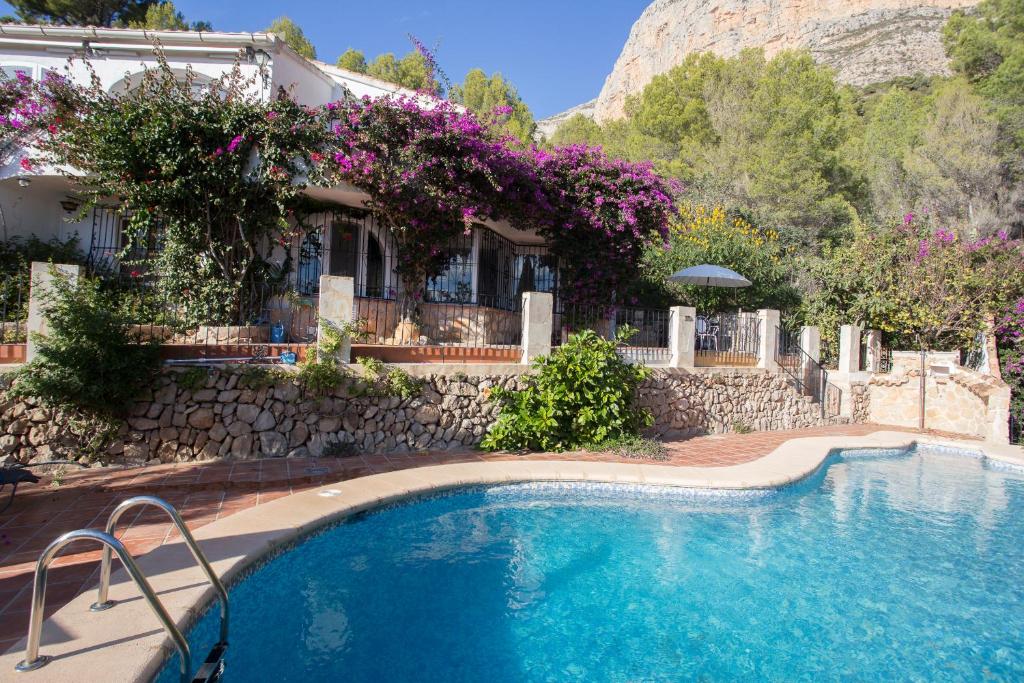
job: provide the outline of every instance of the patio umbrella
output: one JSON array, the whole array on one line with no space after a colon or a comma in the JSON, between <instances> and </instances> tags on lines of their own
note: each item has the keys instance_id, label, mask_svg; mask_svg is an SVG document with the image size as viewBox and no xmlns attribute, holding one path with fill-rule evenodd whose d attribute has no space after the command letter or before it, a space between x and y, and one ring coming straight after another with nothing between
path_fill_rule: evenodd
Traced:
<instances>
[{"instance_id":1,"label":"patio umbrella","mask_svg":"<svg viewBox=\"0 0 1024 683\"><path fill-rule=\"evenodd\" d=\"M685 269L677 272L668 278L671 283L708 287L741 288L752 286L751 282L741 275L729 269L714 265L704 264Z\"/></svg>"}]
</instances>

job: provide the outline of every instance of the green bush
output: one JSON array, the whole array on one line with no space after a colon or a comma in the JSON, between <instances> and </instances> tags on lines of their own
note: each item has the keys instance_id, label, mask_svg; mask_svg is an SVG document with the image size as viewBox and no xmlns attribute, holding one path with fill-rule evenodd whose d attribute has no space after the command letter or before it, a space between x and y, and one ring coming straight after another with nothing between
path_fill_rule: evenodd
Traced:
<instances>
[{"instance_id":1,"label":"green bush","mask_svg":"<svg viewBox=\"0 0 1024 683\"><path fill-rule=\"evenodd\" d=\"M550 356L538 359L534 364L537 374L529 379L527 388L521 391L496 390L490 395L502 405L501 414L480 445L487 450L524 450L563 451L634 435L653 422L651 414L635 405L637 387L650 371L646 367L626 364L616 352L616 347L635 331L623 331L616 340L605 340L589 329L574 336Z\"/></svg>"},{"instance_id":2,"label":"green bush","mask_svg":"<svg viewBox=\"0 0 1024 683\"><path fill-rule=\"evenodd\" d=\"M389 366L379 359L368 357L359 357L356 362L362 366L365 372L365 377L372 385L371 389L375 394L390 396L397 396L404 399L413 398L421 393L425 380L413 377L403 369L393 366Z\"/></svg>"},{"instance_id":3,"label":"green bush","mask_svg":"<svg viewBox=\"0 0 1024 683\"><path fill-rule=\"evenodd\" d=\"M44 313L48 321L48 334L35 336L36 358L18 372L12 390L16 396L35 397L49 405L79 408L93 414L119 415L123 413L138 394L149 385L159 363L157 345L143 341L131 327L130 320L110 294L103 292L96 280L82 279L73 284L60 275L53 278L53 290L44 303Z\"/></svg>"}]
</instances>

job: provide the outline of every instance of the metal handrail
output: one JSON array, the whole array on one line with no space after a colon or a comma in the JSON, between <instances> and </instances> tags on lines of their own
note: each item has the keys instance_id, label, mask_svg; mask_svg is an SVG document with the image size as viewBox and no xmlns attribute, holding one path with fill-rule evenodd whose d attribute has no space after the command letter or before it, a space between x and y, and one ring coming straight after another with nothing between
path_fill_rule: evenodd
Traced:
<instances>
[{"instance_id":1,"label":"metal handrail","mask_svg":"<svg viewBox=\"0 0 1024 683\"><path fill-rule=\"evenodd\" d=\"M160 508L169 516L181 535L197 563L204 572L218 595L220 603L220 641L217 645L226 645L228 640L228 622L229 612L227 591L215 573L182 519L176 509L164 500L153 496L138 496L126 500L119 504L110 515L106 527L106 533L112 536L119 520L129 509L142 506L152 506ZM112 555L110 547L105 546L103 551L97 600L90 608L93 611L103 611L114 606L115 602L108 598Z\"/></svg>"},{"instance_id":2,"label":"metal handrail","mask_svg":"<svg viewBox=\"0 0 1024 683\"><path fill-rule=\"evenodd\" d=\"M38 654L43 620L48 567L59 551L69 544L79 540L91 540L103 544L105 551L115 551L125 568L178 650L180 663L180 678L183 683L190 681L191 657L188 643L167 612L149 583L124 545L110 534L92 529L84 529L66 533L54 540L42 553L36 567L28 635L24 660L15 666L18 672L34 671L47 664L51 657Z\"/></svg>"}]
</instances>

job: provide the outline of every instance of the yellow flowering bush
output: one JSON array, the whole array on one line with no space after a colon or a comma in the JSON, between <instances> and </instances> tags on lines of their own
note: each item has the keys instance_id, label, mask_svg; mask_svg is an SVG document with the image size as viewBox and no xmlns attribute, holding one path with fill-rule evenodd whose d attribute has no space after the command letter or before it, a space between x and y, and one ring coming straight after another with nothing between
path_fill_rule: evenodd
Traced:
<instances>
[{"instance_id":1,"label":"yellow flowering bush","mask_svg":"<svg viewBox=\"0 0 1024 683\"><path fill-rule=\"evenodd\" d=\"M699 204L682 204L678 219L670 225L667 243L663 248L653 248L648 251L644 266L645 276L675 302L695 306L701 313L740 308L748 309L767 308L789 309L797 302L797 295L790 281L788 264L792 255L791 250L783 244L777 231L754 226L742 217L731 213L722 207ZM672 273L685 268L703 264L719 265L734 270L752 282L752 287L735 290L664 284Z\"/></svg>"}]
</instances>

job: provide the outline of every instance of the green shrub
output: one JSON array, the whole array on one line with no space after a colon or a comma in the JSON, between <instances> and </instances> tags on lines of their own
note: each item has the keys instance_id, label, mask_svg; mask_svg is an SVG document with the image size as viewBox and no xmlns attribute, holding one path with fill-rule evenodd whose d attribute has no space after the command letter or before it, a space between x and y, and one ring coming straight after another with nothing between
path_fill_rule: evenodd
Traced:
<instances>
[{"instance_id":1,"label":"green shrub","mask_svg":"<svg viewBox=\"0 0 1024 683\"><path fill-rule=\"evenodd\" d=\"M264 367L257 365L241 365L236 371L239 376L237 386L241 389L259 390L273 386L278 383L294 378L293 374L285 370Z\"/></svg>"},{"instance_id":2,"label":"green shrub","mask_svg":"<svg viewBox=\"0 0 1024 683\"><path fill-rule=\"evenodd\" d=\"M44 313L48 321L48 334L34 336L37 352L33 361L18 371L12 390L16 396L37 398L49 405L76 407L95 414L117 415L123 413L138 394L149 385L159 364L158 349L154 343L145 341L132 329L129 319L115 300L101 290L97 281L83 278L75 284L56 274L51 295L44 301Z\"/></svg>"},{"instance_id":3,"label":"green shrub","mask_svg":"<svg viewBox=\"0 0 1024 683\"><path fill-rule=\"evenodd\" d=\"M641 381L648 376L649 370L642 366L626 364L616 352L616 347L636 331L621 331L617 340L606 340L589 330L575 335L549 357L539 359L533 364L538 373L529 379L527 388L521 391L496 390L490 395L502 405L501 414L480 445L487 450L523 450L562 451L605 442L636 434L654 421L648 412L636 406L636 390Z\"/></svg>"},{"instance_id":4,"label":"green shrub","mask_svg":"<svg viewBox=\"0 0 1024 683\"><path fill-rule=\"evenodd\" d=\"M299 365L298 381L306 390L315 395L320 396L325 395L342 385L346 377L346 373L340 369L337 363L332 361L319 361L311 350L305 361Z\"/></svg>"},{"instance_id":5,"label":"green shrub","mask_svg":"<svg viewBox=\"0 0 1024 683\"><path fill-rule=\"evenodd\" d=\"M414 378L403 369L393 366L389 366L379 359L368 357L359 357L356 362L364 368L366 378L372 385L374 392L380 395L395 396L406 399L419 395L425 382L423 379Z\"/></svg>"},{"instance_id":6,"label":"green shrub","mask_svg":"<svg viewBox=\"0 0 1024 683\"><path fill-rule=\"evenodd\" d=\"M191 367L176 374L174 378L176 383L179 388L189 391L195 391L205 387L209 376L209 370L204 367Z\"/></svg>"}]
</instances>

